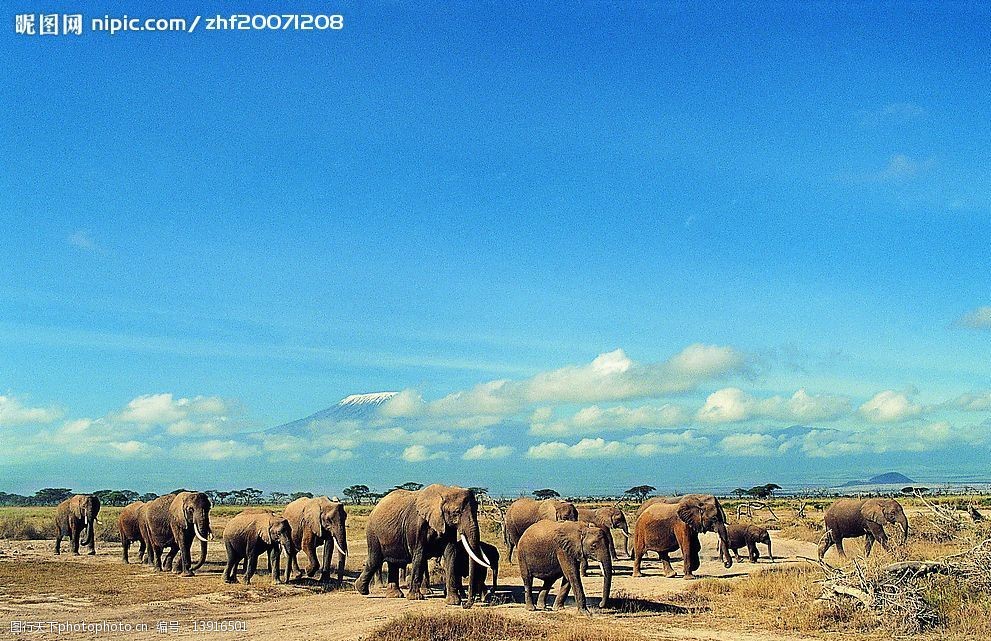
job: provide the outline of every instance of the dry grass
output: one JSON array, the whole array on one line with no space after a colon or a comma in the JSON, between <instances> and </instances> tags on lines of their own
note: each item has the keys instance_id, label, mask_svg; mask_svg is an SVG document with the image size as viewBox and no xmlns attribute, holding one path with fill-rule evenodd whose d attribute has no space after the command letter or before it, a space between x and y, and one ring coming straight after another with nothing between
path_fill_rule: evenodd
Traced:
<instances>
[{"instance_id":1,"label":"dry grass","mask_svg":"<svg viewBox=\"0 0 991 641\"><path fill-rule=\"evenodd\" d=\"M410 614L394 619L366 637L366 641L448 641L452 639L470 639L474 641L636 641L639 637L625 633L621 635L583 621L555 621L553 628L546 622L537 623L482 610L472 610L455 613L451 612L430 615Z\"/></svg>"}]
</instances>

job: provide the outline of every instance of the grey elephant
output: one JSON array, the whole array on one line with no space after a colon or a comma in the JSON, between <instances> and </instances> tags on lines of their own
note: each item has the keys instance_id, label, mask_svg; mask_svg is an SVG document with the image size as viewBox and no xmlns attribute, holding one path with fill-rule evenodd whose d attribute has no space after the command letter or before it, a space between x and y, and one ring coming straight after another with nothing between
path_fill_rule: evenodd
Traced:
<instances>
[{"instance_id":1,"label":"grey elephant","mask_svg":"<svg viewBox=\"0 0 991 641\"><path fill-rule=\"evenodd\" d=\"M540 520L563 521L578 521L578 511L573 503L556 499L535 500L528 498L520 498L513 502L506 511L503 531L505 544L508 548L508 558L512 563L512 554L520 538L527 528Z\"/></svg>"},{"instance_id":2,"label":"grey elephant","mask_svg":"<svg viewBox=\"0 0 991 641\"><path fill-rule=\"evenodd\" d=\"M680 549L683 559L684 579L694 579L694 573L700 566L700 532L715 531L719 538L719 555L727 569L734 563L730 555L725 513L717 498L711 495L687 495L654 501L641 512L635 523L633 577L641 576L641 563L645 553L649 550L657 552L662 562L665 576L672 577L676 574L670 562L669 553Z\"/></svg>"},{"instance_id":3,"label":"grey elephant","mask_svg":"<svg viewBox=\"0 0 991 641\"><path fill-rule=\"evenodd\" d=\"M603 592L599 606L605 609L609 597L613 570L610 549L601 527L579 522L541 520L528 528L519 539L517 560L524 587L524 599L527 610L536 610L532 593L534 579L543 579L543 585L537 603L543 607L549 590L556 580L563 577L563 581L554 604L554 610L562 607L570 589L574 588L576 604L580 612L587 613L586 597L581 579L580 568L581 560L586 557L596 558L603 566Z\"/></svg>"},{"instance_id":4,"label":"grey elephant","mask_svg":"<svg viewBox=\"0 0 991 641\"><path fill-rule=\"evenodd\" d=\"M288 520L271 512L253 510L242 512L230 520L224 529L223 540L227 556L227 563L223 576L225 583L237 583L237 572L241 559L245 560L245 583L249 584L256 571L258 557L266 552L273 583L281 583L280 571L280 558L282 549L290 559L294 548L291 528ZM287 565L286 579L288 583L290 573Z\"/></svg>"},{"instance_id":5,"label":"grey elephant","mask_svg":"<svg viewBox=\"0 0 991 641\"><path fill-rule=\"evenodd\" d=\"M313 577L320 569L322 582L328 582L331 574L333 553L337 552L337 565L336 569L338 582L342 581L348 549L346 533L346 521L347 515L343 504L324 496L313 498L300 498L288 504L282 513L291 526L293 539L293 551L288 555L287 566L287 576L295 567L298 572L297 578L302 577L302 570L299 566L296 556L299 551L303 552L308 560L307 577ZM318 561L316 549L322 545L322 562Z\"/></svg>"},{"instance_id":6,"label":"grey elephant","mask_svg":"<svg viewBox=\"0 0 991 641\"><path fill-rule=\"evenodd\" d=\"M139 508L139 520L142 536L145 540L150 563L158 570L170 570L173 566L173 560L177 553L181 559L174 571L185 577L193 576L193 572L201 567L207 557L207 538L211 533L209 514L211 507L210 501L203 492L186 492L167 494L147 503ZM190 559L193 539L200 540L201 556L195 566ZM162 555L165 548L171 549L168 556L163 559Z\"/></svg>"},{"instance_id":7,"label":"grey elephant","mask_svg":"<svg viewBox=\"0 0 991 641\"><path fill-rule=\"evenodd\" d=\"M735 523L728 526L727 531L728 547L733 553L737 561L742 561L738 551L742 546L747 548L750 562L756 563L760 557L760 553L757 547L757 542L766 545L769 559L773 562L771 539L767 529L754 524Z\"/></svg>"},{"instance_id":8,"label":"grey elephant","mask_svg":"<svg viewBox=\"0 0 991 641\"><path fill-rule=\"evenodd\" d=\"M73 555L78 555L80 545L90 548L89 555L95 555L95 539L94 530L101 504L97 496L91 494L73 495L62 502L56 507L55 520L56 537L54 551L56 555L61 554L61 542L64 537L69 537ZM82 534L86 535L80 540Z\"/></svg>"},{"instance_id":9,"label":"grey elephant","mask_svg":"<svg viewBox=\"0 0 991 641\"><path fill-rule=\"evenodd\" d=\"M481 540L479 546L481 552L489 562L492 575L492 583L489 591L485 590L485 580L488 568L481 566L476 568L474 594L479 595L482 603L489 603L497 588L500 556L498 549L494 546ZM474 564L464 547L456 547L455 566L455 572L460 579L470 579L471 569L470 564Z\"/></svg>"},{"instance_id":10,"label":"grey elephant","mask_svg":"<svg viewBox=\"0 0 991 641\"><path fill-rule=\"evenodd\" d=\"M118 530L122 546L122 558L125 563L129 563L129 550L131 543L135 541L139 542L139 563L144 561L146 553L146 544L140 533L139 513L140 509L145 503L141 501L136 501L125 507L120 513L118 519Z\"/></svg>"},{"instance_id":11,"label":"grey elephant","mask_svg":"<svg viewBox=\"0 0 991 641\"><path fill-rule=\"evenodd\" d=\"M885 529L884 524L898 524L902 529L901 544L906 543L909 527L907 518L902 507L896 500L889 498L872 498L870 499L841 499L832 504L825 513L825 535L818 549L818 557L820 561L831 546L835 544L840 555L844 558L843 539L865 536L865 556L869 556L875 540L879 542L885 550L891 551Z\"/></svg>"},{"instance_id":12,"label":"grey elephant","mask_svg":"<svg viewBox=\"0 0 991 641\"><path fill-rule=\"evenodd\" d=\"M463 605L470 608L475 599L476 574L479 567L491 567L479 545L478 506L473 491L463 488L433 484L416 491L394 490L381 500L371 512L366 527L366 537L368 554L365 566L355 583L358 592L367 596L372 577L378 572L384 562L388 563L387 597L403 597L399 584L399 567L409 565L410 587L406 596L411 600L424 599L421 589L424 585L428 558L442 557L445 571L446 603L454 605L461 603L460 595L461 581L455 570L456 546L461 545L474 563L470 564L467 598Z\"/></svg>"}]
</instances>

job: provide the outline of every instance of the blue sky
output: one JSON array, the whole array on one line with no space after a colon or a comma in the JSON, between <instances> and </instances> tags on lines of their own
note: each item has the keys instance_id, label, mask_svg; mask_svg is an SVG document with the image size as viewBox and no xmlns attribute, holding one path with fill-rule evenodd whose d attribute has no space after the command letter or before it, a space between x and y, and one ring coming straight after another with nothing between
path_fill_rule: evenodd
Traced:
<instances>
[{"instance_id":1,"label":"blue sky","mask_svg":"<svg viewBox=\"0 0 991 641\"><path fill-rule=\"evenodd\" d=\"M13 15L38 10L25 1L3 7L0 147L0 490L29 491L42 486L163 490L177 485L333 492L356 482L382 488L410 480L482 485L507 494L549 485L565 491L614 492L642 482L666 489L717 488L771 481L795 486L858 478L892 468L928 480L985 477L991 437L991 318L987 240L991 232L991 93L985 53L989 8L975 4L866 6L849 4L515 3L462 7L438 3L312 3L296 10L345 14L340 32L91 33L53 38L14 35ZM257 432L325 408L351 393L405 391L362 424L320 425L306 442L269 442ZM230 3L175 3L167 9L126 8L133 16L203 16L244 11ZM117 5L83 2L45 8L93 17L123 12ZM282 5L251 3L254 13L284 12Z\"/></svg>"}]
</instances>

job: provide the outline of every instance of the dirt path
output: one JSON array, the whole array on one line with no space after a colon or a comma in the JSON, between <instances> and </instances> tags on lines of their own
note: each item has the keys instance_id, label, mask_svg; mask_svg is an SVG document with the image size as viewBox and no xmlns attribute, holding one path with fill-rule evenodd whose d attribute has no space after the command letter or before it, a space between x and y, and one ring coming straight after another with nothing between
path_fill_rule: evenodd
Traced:
<instances>
[{"instance_id":1,"label":"dirt path","mask_svg":"<svg viewBox=\"0 0 991 641\"><path fill-rule=\"evenodd\" d=\"M368 598L356 594L347 584L341 590L327 591L316 585L272 585L268 574L257 575L251 586L224 584L221 580L223 550L217 542L212 543L208 562L195 578L183 579L136 565L125 566L118 557L120 546L105 543L97 556L52 556L49 541L0 541L0 634L8 638L39 639L164 639L247 638L270 641L314 635L318 638L361 639L391 619L410 612L440 611L446 609L441 593L424 601L385 598L376 586ZM621 614L605 611L596 613L589 625L608 623L611 629L626 629L648 639L755 641L767 639L767 633L708 629L687 614L655 613ZM685 579L660 576L660 565L656 560L644 561L644 577L633 579L631 561L624 558L615 564L613 595L660 601L686 589ZM573 622L578 614L571 603L561 612L530 613L522 607L522 586L514 568L506 567L500 579L500 605L484 606L505 615L546 622ZM728 570L712 556L705 557L698 575L731 579L774 566L762 559L757 565L742 561ZM135 626L146 625L147 631L116 632L70 631L60 634L49 632L48 621L92 624L103 621ZM796 556L815 556L815 544L775 538L776 567L796 562ZM237 622L248 631L208 632L193 627L193 620ZM42 623L44 631L11 635L11 622ZM601 578L595 565L585 582L587 593L601 595ZM352 578L365 559L356 553L347 563ZM703 540L703 550L715 550L715 541ZM774 634L781 641L798 641L802 638ZM168 634L156 630L162 621ZM178 629L169 629L170 622L178 622Z\"/></svg>"}]
</instances>

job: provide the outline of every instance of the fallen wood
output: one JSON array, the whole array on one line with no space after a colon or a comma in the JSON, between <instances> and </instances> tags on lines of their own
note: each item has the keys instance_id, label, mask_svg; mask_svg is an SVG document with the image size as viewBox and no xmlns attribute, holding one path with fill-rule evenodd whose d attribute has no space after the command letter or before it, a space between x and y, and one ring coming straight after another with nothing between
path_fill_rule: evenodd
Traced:
<instances>
[{"instance_id":1,"label":"fallen wood","mask_svg":"<svg viewBox=\"0 0 991 641\"><path fill-rule=\"evenodd\" d=\"M886 565L879 569L879 573L885 575L893 577L919 577L931 574L950 575L956 575L960 572L944 562L928 561L903 561Z\"/></svg>"}]
</instances>

